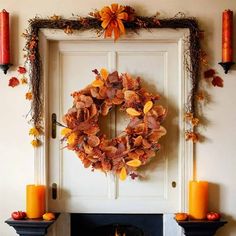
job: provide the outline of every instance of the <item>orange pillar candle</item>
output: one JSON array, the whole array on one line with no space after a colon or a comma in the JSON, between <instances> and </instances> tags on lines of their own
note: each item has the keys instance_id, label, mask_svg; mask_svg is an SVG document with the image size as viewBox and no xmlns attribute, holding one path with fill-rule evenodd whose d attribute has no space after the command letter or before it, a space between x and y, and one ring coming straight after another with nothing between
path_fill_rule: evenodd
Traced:
<instances>
[{"instance_id":1,"label":"orange pillar candle","mask_svg":"<svg viewBox=\"0 0 236 236\"><path fill-rule=\"evenodd\" d=\"M208 182L204 181L190 181L189 184L189 215L191 219L197 219L202 220L200 219L205 219L208 211Z\"/></svg>"},{"instance_id":2,"label":"orange pillar candle","mask_svg":"<svg viewBox=\"0 0 236 236\"><path fill-rule=\"evenodd\" d=\"M229 10L225 10L222 15L222 62L233 62L233 11Z\"/></svg>"},{"instance_id":3,"label":"orange pillar candle","mask_svg":"<svg viewBox=\"0 0 236 236\"><path fill-rule=\"evenodd\" d=\"M41 218L42 216L45 212L45 194L46 190L45 186L41 185L27 185L26 188L26 209L27 217L33 219L37 218Z\"/></svg>"},{"instance_id":4,"label":"orange pillar candle","mask_svg":"<svg viewBox=\"0 0 236 236\"><path fill-rule=\"evenodd\" d=\"M0 64L2 65L11 63L10 62L10 51L9 30L9 14L5 9L0 12Z\"/></svg>"}]
</instances>

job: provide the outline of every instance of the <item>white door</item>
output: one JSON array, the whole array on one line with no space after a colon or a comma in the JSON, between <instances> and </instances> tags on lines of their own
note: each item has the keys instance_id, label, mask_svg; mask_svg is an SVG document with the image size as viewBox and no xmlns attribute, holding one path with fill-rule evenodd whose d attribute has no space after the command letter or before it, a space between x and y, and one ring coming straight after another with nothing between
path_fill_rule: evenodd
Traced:
<instances>
[{"instance_id":1,"label":"white door","mask_svg":"<svg viewBox=\"0 0 236 236\"><path fill-rule=\"evenodd\" d=\"M142 80L142 85L152 92L160 94L162 98L160 103L168 109L168 115L163 125L167 130L167 135L160 139L162 148L148 165L139 171L144 178L134 180L129 179L123 182L111 174L105 175L98 171L93 172L89 169L85 169L75 153L64 148L60 141L60 127L57 127L57 138L49 137L49 156L48 183L50 187L54 182L57 186L57 198L53 200L51 191L49 195L48 204L50 210L57 212L118 213L166 213L175 212L180 209L181 201L181 167L183 155L182 139L180 133L182 126L182 112L184 104L183 91L183 73L182 50L180 42L183 32L173 31L168 31L164 39L160 37L160 31L146 32L141 35L132 35L125 39L116 42L112 40L90 39L77 38L76 40L58 40L49 42L48 68L49 92L49 115L56 113L58 122L62 122L62 117L72 105L72 98L70 94L83 88L94 80L93 69L107 68L111 72L116 70L120 73L126 72L134 76L140 76ZM128 118L116 110L107 119L102 121L103 131L111 136L117 135L128 124Z\"/></svg>"}]
</instances>

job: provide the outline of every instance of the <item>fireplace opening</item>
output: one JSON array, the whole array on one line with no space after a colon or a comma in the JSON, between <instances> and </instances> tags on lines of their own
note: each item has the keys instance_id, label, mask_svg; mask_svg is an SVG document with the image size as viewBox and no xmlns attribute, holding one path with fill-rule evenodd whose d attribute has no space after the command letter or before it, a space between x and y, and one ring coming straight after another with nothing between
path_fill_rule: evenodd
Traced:
<instances>
[{"instance_id":1,"label":"fireplace opening","mask_svg":"<svg viewBox=\"0 0 236 236\"><path fill-rule=\"evenodd\" d=\"M105 236L144 236L144 231L139 228L135 226L131 225L113 224L109 224L111 225L105 225L97 227L90 233L87 235Z\"/></svg>"},{"instance_id":2,"label":"fireplace opening","mask_svg":"<svg viewBox=\"0 0 236 236\"><path fill-rule=\"evenodd\" d=\"M71 236L163 236L163 214L101 214L79 213L71 213Z\"/></svg>"}]
</instances>

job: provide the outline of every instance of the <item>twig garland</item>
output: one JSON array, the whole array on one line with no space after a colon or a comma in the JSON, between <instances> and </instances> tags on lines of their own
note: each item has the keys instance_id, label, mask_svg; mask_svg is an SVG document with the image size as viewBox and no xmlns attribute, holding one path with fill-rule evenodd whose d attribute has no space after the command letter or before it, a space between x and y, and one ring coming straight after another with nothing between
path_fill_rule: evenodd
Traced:
<instances>
[{"instance_id":1,"label":"twig garland","mask_svg":"<svg viewBox=\"0 0 236 236\"><path fill-rule=\"evenodd\" d=\"M69 34L76 30L80 31L91 30L95 30L100 36L104 30L101 26L101 22L99 19L92 17L79 17L74 20L62 19L59 17L55 16L49 19L43 19L36 17L30 20L29 21L29 29L23 35L26 39L26 44L24 49L26 53L26 63L29 63L29 74L31 87L33 96L31 108L32 121L35 127L39 128L42 126L43 108L42 86L43 82L41 75L41 61L39 51L39 29L59 29L64 31ZM200 59L201 55L200 36L201 31L199 29L197 20L194 18L177 17L166 19L159 19L155 16L151 17L136 16L131 22L124 22L125 29L138 33L138 29L145 29L149 30L157 28L169 28L173 29L184 28L189 29L190 33L189 42L189 49L190 63L187 67L191 81L192 86L186 106L186 110L194 115L196 111L195 96L197 95L199 79L200 79Z\"/></svg>"}]
</instances>

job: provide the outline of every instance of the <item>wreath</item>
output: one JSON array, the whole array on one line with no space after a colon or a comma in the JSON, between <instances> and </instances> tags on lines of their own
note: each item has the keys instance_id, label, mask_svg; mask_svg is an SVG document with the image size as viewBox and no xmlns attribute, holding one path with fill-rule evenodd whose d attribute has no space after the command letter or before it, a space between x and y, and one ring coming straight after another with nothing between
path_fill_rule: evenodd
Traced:
<instances>
[{"instance_id":1,"label":"wreath","mask_svg":"<svg viewBox=\"0 0 236 236\"><path fill-rule=\"evenodd\" d=\"M146 164L151 158L155 156L155 151L160 149L159 139L166 134L165 128L160 125L166 115L166 109L161 106L156 104L156 101L160 99L160 95L154 95L145 90L141 85L141 81L139 77L133 78L127 73L119 75L117 71L109 74L107 70L102 68L100 72L95 68L95 80L85 88L79 91L72 93L73 101L73 105L63 117L63 121L67 126L60 131L63 136L63 141L67 142L67 148L76 152L83 164L85 168L92 167L92 170L99 169L105 172L111 171L119 176L120 180L125 180L129 174L133 179L138 176L136 172L137 168ZM107 116L111 110L119 105L119 110L124 111L129 115L130 120L126 128L116 138L108 139L105 134L100 132L99 121L99 116Z\"/></svg>"}]
</instances>

